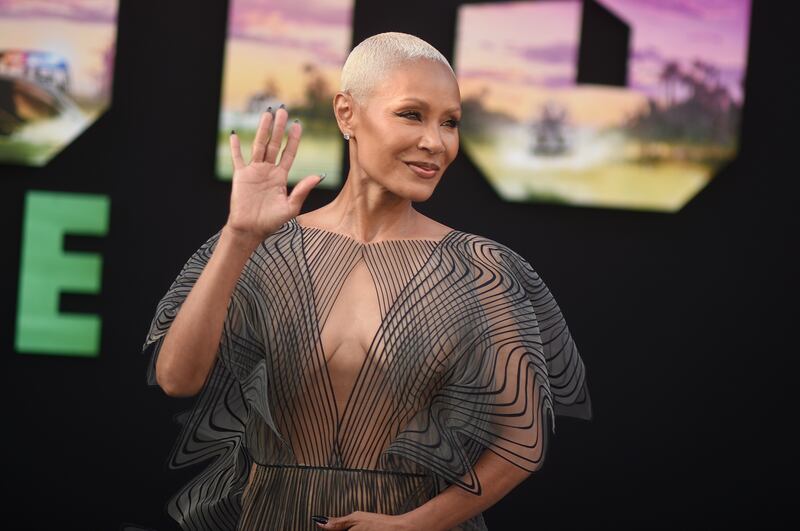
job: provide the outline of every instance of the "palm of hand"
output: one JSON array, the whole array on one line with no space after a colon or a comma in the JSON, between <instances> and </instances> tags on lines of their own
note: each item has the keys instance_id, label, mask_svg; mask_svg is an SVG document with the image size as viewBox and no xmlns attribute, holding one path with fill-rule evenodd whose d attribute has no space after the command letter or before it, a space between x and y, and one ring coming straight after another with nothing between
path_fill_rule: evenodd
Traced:
<instances>
[{"instance_id":1,"label":"palm of hand","mask_svg":"<svg viewBox=\"0 0 800 531\"><path fill-rule=\"evenodd\" d=\"M287 183L289 171L296 155L301 135L301 126L297 120L290 127L287 143L278 163L276 163L288 117L287 111L282 107L275 112L273 129L273 114L268 111L263 113L253 144L251 161L247 165L243 160L238 136L232 131L230 142L234 168L229 215L227 225L235 231L252 236L258 241L266 237L291 218L299 214L302 204L310 191L322 178L316 175L307 176L294 186L291 194L287 194Z\"/></svg>"}]
</instances>

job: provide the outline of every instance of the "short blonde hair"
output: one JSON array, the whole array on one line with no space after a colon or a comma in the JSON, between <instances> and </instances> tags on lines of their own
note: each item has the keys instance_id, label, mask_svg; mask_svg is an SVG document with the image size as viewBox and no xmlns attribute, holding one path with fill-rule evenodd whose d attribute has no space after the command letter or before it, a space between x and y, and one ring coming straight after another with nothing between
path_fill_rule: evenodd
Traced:
<instances>
[{"instance_id":1,"label":"short blonde hair","mask_svg":"<svg viewBox=\"0 0 800 531\"><path fill-rule=\"evenodd\" d=\"M409 62L422 59L437 61L447 66L450 71L456 76L448 60L434 47L422 39L411 34L396 32L386 32L371 36L359 43L349 54L342 69L340 91L349 93L358 103L364 103L374 89L387 75L394 67Z\"/></svg>"}]
</instances>

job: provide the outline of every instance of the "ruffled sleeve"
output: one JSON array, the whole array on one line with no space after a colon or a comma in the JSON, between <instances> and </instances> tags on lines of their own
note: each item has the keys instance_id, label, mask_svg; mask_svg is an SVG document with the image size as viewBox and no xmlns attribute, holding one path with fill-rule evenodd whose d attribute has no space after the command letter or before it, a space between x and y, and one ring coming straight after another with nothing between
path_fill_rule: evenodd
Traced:
<instances>
[{"instance_id":1,"label":"ruffled sleeve","mask_svg":"<svg viewBox=\"0 0 800 531\"><path fill-rule=\"evenodd\" d=\"M504 257L504 261L524 290L537 324L544 359L546 364L551 402L555 415L591 420L592 410L586 375L586 369L562 312L550 290L528 261L506 247L508 254ZM555 418L551 429L555 433Z\"/></svg>"},{"instance_id":2,"label":"ruffled sleeve","mask_svg":"<svg viewBox=\"0 0 800 531\"><path fill-rule=\"evenodd\" d=\"M246 399L248 384L263 364L263 344L254 333L251 324L256 305L251 304L245 270L231 297L220 340L216 361L191 410L180 415L181 432L169 458L169 468L181 468L211 459L211 463L167 503L167 512L185 529L235 529L241 509L241 497L252 462L245 448L245 432L252 405ZM218 230L191 256L158 304L142 349L149 358L146 381L156 386L155 365L164 338L177 313L212 254L222 232Z\"/></svg>"},{"instance_id":3,"label":"ruffled sleeve","mask_svg":"<svg viewBox=\"0 0 800 531\"><path fill-rule=\"evenodd\" d=\"M526 260L509 248L490 239L478 237L469 242L464 274L458 276L468 279L466 288L472 295L465 307L470 308L470 316L464 319L473 335L467 346L447 361L442 383L433 396L428 410L418 415L411 427L402 432L391 452L401 454L431 471L447 484L455 484L478 495L482 488L473 467L487 448L522 469L533 472L543 465L550 433L555 431L555 415L563 415L589 420L592 414L584 364L559 306L543 280Z\"/></svg>"}]
</instances>

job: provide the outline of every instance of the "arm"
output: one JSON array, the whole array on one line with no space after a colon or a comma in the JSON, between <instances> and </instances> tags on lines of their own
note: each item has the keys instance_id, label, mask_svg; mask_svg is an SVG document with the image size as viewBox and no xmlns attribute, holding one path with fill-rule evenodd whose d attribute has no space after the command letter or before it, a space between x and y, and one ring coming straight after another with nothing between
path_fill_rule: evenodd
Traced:
<instances>
[{"instance_id":1,"label":"arm","mask_svg":"<svg viewBox=\"0 0 800 531\"><path fill-rule=\"evenodd\" d=\"M225 225L213 253L179 310L164 339L156 364L156 378L160 387L170 396L193 396L200 391L214 363L230 298L245 264L259 243L252 238L238 233Z\"/></svg>"},{"instance_id":2,"label":"arm","mask_svg":"<svg viewBox=\"0 0 800 531\"><path fill-rule=\"evenodd\" d=\"M480 513L494 504L532 473L503 459L490 450L485 450L475 464L474 470L482 487L480 496L473 494L456 485L451 485L435 497L413 510L399 515L391 515L358 511L340 517L312 516L312 520L316 522L317 527L330 530L377 531L447 531ZM461 478L466 481L472 478L466 475Z\"/></svg>"},{"instance_id":3,"label":"arm","mask_svg":"<svg viewBox=\"0 0 800 531\"><path fill-rule=\"evenodd\" d=\"M484 511L501 499L520 483L531 475L531 473L507 461L490 450L484 450L475 466L475 472L479 479L482 489L480 496L473 494L456 485L451 485L426 503L401 516L410 524L411 529L439 530L444 531L452 528Z\"/></svg>"},{"instance_id":4,"label":"arm","mask_svg":"<svg viewBox=\"0 0 800 531\"><path fill-rule=\"evenodd\" d=\"M200 392L214 364L231 296L246 263L259 244L288 220L298 214L303 202L313 187L322 179L318 176L309 176L299 181L287 196L288 174L295 157L301 137L301 125L296 121L289 129L287 144L280 157L280 161L276 163L288 117L287 111L283 108L275 111L273 128L273 113L263 112L254 140L251 160L247 165L243 159L238 136L232 131L230 142L234 171L231 194L229 215L212 255L181 306L163 341L156 362L156 380L160 387L170 396L191 396Z\"/></svg>"}]
</instances>

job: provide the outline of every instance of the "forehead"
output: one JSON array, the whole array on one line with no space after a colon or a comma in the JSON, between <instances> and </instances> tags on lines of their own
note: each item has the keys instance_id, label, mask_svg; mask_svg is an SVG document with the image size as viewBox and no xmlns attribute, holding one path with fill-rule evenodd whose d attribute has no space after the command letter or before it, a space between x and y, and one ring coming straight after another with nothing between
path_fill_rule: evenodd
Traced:
<instances>
[{"instance_id":1,"label":"forehead","mask_svg":"<svg viewBox=\"0 0 800 531\"><path fill-rule=\"evenodd\" d=\"M436 61L428 60L418 60L398 65L391 69L383 80L376 88L372 95L384 102L395 102L406 101L422 103L431 107L452 108L460 108L460 92L457 81L448 67Z\"/></svg>"}]
</instances>

